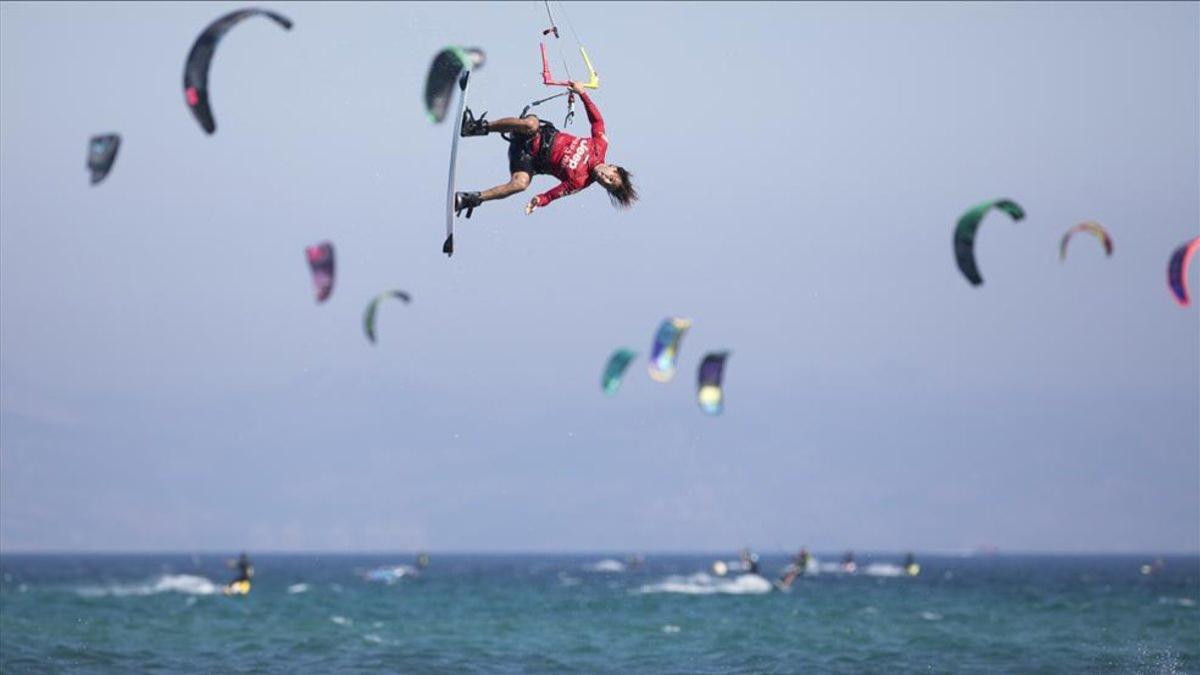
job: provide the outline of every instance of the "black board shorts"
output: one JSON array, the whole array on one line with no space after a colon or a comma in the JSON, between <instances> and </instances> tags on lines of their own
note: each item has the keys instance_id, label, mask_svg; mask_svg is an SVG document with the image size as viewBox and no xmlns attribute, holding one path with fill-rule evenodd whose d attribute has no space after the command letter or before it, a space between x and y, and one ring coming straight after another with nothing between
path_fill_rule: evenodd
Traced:
<instances>
[{"instance_id":1,"label":"black board shorts","mask_svg":"<svg viewBox=\"0 0 1200 675\"><path fill-rule=\"evenodd\" d=\"M510 173L524 172L531 175L548 173L550 154L556 136L558 131L552 123L540 120L537 134L541 139L541 144L538 153L534 154L532 150L534 135L523 135L513 134L509 141L508 157Z\"/></svg>"}]
</instances>

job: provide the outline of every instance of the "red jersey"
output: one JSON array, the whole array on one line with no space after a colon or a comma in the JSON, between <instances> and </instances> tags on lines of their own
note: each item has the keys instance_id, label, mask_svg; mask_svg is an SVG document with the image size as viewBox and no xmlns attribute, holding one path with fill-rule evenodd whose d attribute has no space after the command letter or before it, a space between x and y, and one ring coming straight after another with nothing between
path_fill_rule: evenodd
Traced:
<instances>
[{"instance_id":1,"label":"red jersey","mask_svg":"<svg viewBox=\"0 0 1200 675\"><path fill-rule=\"evenodd\" d=\"M538 206L545 206L555 199L577 192L587 187L595 181L591 173L592 168L604 162L608 144L604 123L599 111L585 92L579 95L584 105L591 128L591 137L582 138L560 131L555 136L550 154L550 168L549 173L562 181L559 185L536 196ZM540 136L535 138L531 148L535 156L540 149Z\"/></svg>"}]
</instances>

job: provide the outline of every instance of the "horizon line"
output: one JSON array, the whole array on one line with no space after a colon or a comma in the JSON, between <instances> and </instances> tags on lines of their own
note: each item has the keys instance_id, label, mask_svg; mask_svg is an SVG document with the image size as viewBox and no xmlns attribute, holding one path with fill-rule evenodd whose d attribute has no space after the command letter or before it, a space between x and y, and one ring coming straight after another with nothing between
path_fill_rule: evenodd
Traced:
<instances>
[{"instance_id":1,"label":"horizon line","mask_svg":"<svg viewBox=\"0 0 1200 675\"><path fill-rule=\"evenodd\" d=\"M304 556L309 555L344 556L367 556L374 555L413 556L423 553L429 555L470 556L584 556L625 556L633 554L644 556L736 556L740 550L736 548L715 550L695 549L686 550L618 549L494 549L490 550L470 549L371 549L357 550L335 549L266 549L255 551L254 555ZM898 549L894 550L872 549L828 549L812 548L809 552L839 555L849 550L860 556L902 556L908 553L938 557L977 557L1046 556L1057 557L1080 556L1149 556L1200 557L1200 549L1181 550L1066 550L1044 549ZM251 552L255 549L239 547L184 550L176 549L41 549L27 548L7 549L0 546L0 556L44 555L53 556L86 555L228 555L234 552ZM793 552L782 550L749 549L761 556L791 556Z\"/></svg>"}]
</instances>

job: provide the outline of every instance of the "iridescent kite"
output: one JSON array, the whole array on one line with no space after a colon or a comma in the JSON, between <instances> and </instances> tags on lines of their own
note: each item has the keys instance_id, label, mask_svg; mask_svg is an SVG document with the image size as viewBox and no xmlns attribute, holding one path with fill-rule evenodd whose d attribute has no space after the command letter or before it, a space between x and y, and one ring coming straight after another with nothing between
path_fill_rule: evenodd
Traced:
<instances>
[{"instance_id":1,"label":"iridescent kite","mask_svg":"<svg viewBox=\"0 0 1200 675\"><path fill-rule=\"evenodd\" d=\"M682 318L667 318L661 323L654 340L651 351L649 373L652 378L659 382L668 382L673 378L676 371L676 362L682 338L691 325L691 320Z\"/></svg>"},{"instance_id":2,"label":"iridescent kite","mask_svg":"<svg viewBox=\"0 0 1200 675\"><path fill-rule=\"evenodd\" d=\"M1190 303L1188 283L1188 270L1192 259L1200 247L1200 237L1197 237L1175 249L1169 261L1168 270L1168 286L1180 307L1187 307Z\"/></svg>"},{"instance_id":3,"label":"iridescent kite","mask_svg":"<svg viewBox=\"0 0 1200 675\"><path fill-rule=\"evenodd\" d=\"M331 242L323 242L313 246L306 247L306 255L316 290L316 299L318 303L325 301L330 295L333 287L335 275L335 264L334 249Z\"/></svg>"},{"instance_id":4,"label":"iridescent kite","mask_svg":"<svg viewBox=\"0 0 1200 675\"><path fill-rule=\"evenodd\" d=\"M722 381L725 362L730 352L712 352L705 355L698 370L698 385L697 400L702 411L710 415L716 415L721 413L723 409L723 396Z\"/></svg>"},{"instance_id":5,"label":"iridescent kite","mask_svg":"<svg viewBox=\"0 0 1200 675\"><path fill-rule=\"evenodd\" d=\"M1093 221L1088 221L1079 224L1068 230L1063 236L1060 243L1060 261L1065 261L1067 253L1068 243L1075 234L1081 232L1087 232L1095 236L1102 244L1107 255L1111 256L1113 252L1113 243L1111 237L1105 228L1098 223Z\"/></svg>"},{"instance_id":6,"label":"iridescent kite","mask_svg":"<svg viewBox=\"0 0 1200 675\"><path fill-rule=\"evenodd\" d=\"M602 374L601 383L603 392L608 395L612 395L616 393L621 385L624 374L632 361L636 356L636 352L627 348L618 348L610 357Z\"/></svg>"},{"instance_id":7,"label":"iridescent kite","mask_svg":"<svg viewBox=\"0 0 1200 675\"><path fill-rule=\"evenodd\" d=\"M120 143L120 136L116 134L106 134L92 137L89 142L87 166L91 173L91 184L95 185L104 179L108 174L116 158Z\"/></svg>"},{"instance_id":8,"label":"iridescent kite","mask_svg":"<svg viewBox=\"0 0 1200 675\"><path fill-rule=\"evenodd\" d=\"M381 293L372 300L367 307L364 314L364 331L368 340L373 344L376 342L375 328L377 307L382 300L389 298L395 298L409 304L412 298L405 292L397 290L392 290Z\"/></svg>"},{"instance_id":9,"label":"iridescent kite","mask_svg":"<svg viewBox=\"0 0 1200 675\"><path fill-rule=\"evenodd\" d=\"M1016 221L1022 220L1026 214L1019 205L1007 198L982 203L970 209L959 220L953 236L954 251L959 269L972 285L981 285L983 281L976 265L974 253L974 238L981 221L993 207L1006 213Z\"/></svg>"}]
</instances>

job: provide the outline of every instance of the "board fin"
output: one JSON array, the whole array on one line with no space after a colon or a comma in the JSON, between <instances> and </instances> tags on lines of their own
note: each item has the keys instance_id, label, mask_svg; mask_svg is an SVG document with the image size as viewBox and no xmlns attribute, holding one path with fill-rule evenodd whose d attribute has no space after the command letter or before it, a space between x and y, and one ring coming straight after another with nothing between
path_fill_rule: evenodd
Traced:
<instances>
[{"instance_id":1,"label":"board fin","mask_svg":"<svg viewBox=\"0 0 1200 675\"><path fill-rule=\"evenodd\" d=\"M452 256L454 249L453 234L447 236L444 243L442 248L442 252L448 256Z\"/></svg>"}]
</instances>

